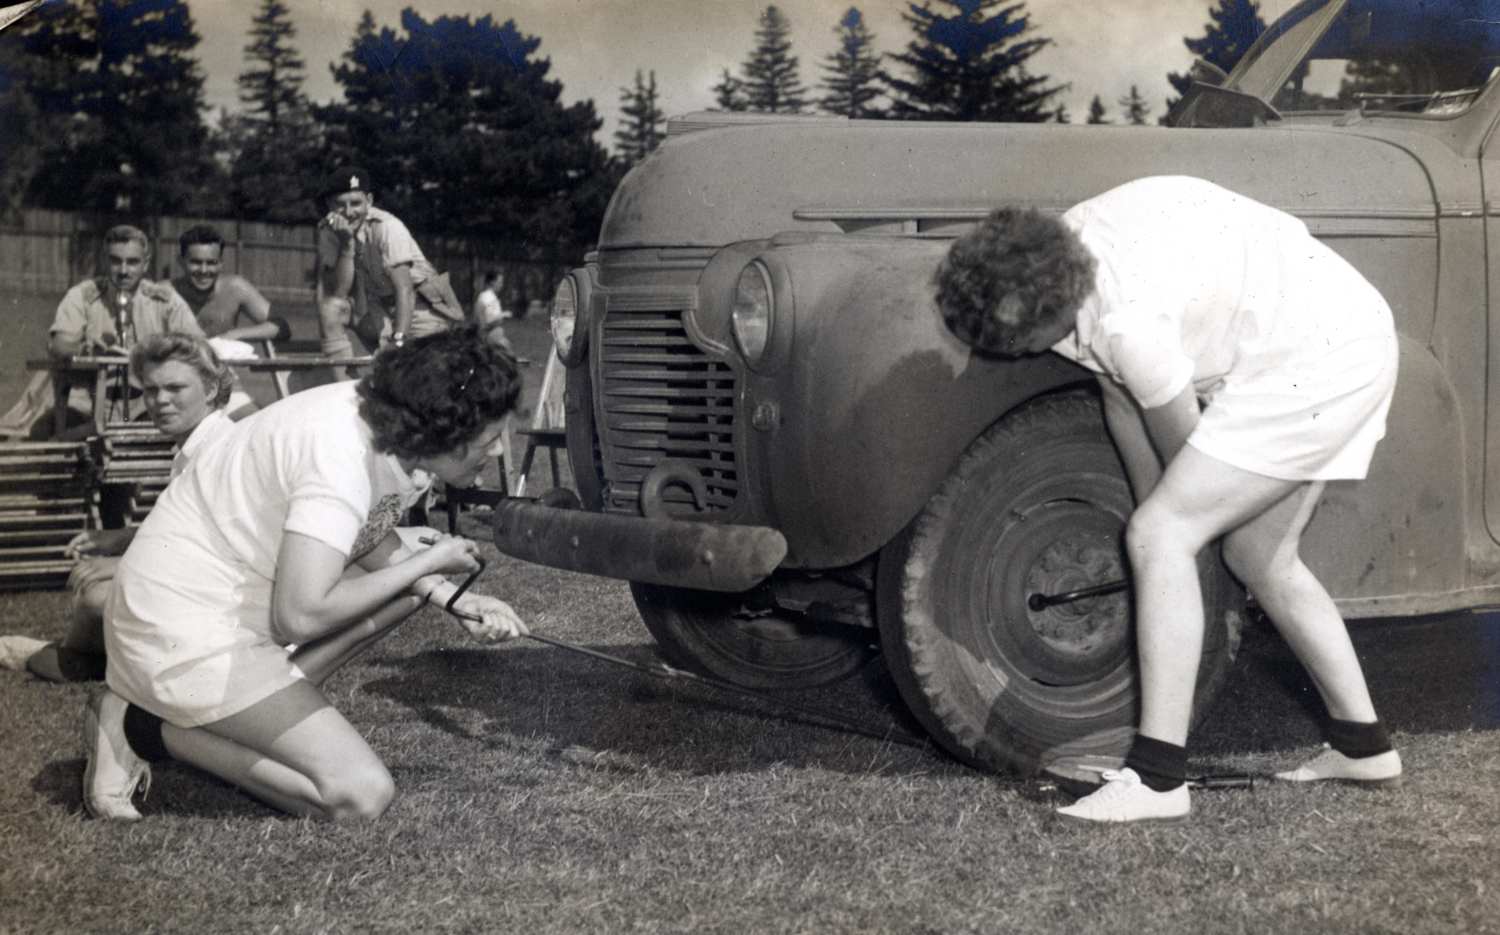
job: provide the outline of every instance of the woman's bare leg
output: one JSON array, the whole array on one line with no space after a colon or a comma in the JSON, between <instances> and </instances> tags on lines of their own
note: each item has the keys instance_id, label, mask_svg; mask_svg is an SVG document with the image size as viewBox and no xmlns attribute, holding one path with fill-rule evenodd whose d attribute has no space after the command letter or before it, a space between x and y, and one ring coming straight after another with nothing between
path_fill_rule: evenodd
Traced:
<instances>
[{"instance_id":1,"label":"woman's bare leg","mask_svg":"<svg viewBox=\"0 0 1500 935\"><path fill-rule=\"evenodd\" d=\"M67 630L61 640L48 643L26 660L26 668L38 677L55 682L76 682L102 679L105 654L103 635L104 604L109 592L111 578L84 584L75 598L68 619Z\"/></svg>"},{"instance_id":2,"label":"woman's bare leg","mask_svg":"<svg viewBox=\"0 0 1500 935\"><path fill-rule=\"evenodd\" d=\"M301 680L231 717L197 728L182 728L163 723L162 738L172 756L240 787L266 803L291 814L330 818L375 818L384 812L394 795L394 784L383 763L349 722L329 704L317 687Z\"/></svg>"},{"instance_id":3,"label":"woman's bare leg","mask_svg":"<svg viewBox=\"0 0 1500 935\"><path fill-rule=\"evenodd\" d=\"M1330 595L1300 559L1299 541L1324 490L1323 483L1308 484L1225 537L1224 556L1232 571L1244 582L1312 678L1333 719L1365 723L1378 719L1347 628Z\"/></svg>"},{"instance_id":4,"label":"woman's bare leg","mask_svg":"<svg viewBox=\"0 0 1500 935\"><path fill-rule=\"evenodd\" d=\"M1285 498L1300 483L1271 478L1228 465L1188 445L1180 449L1149 496L1132 515L1127 528L1126 543L1135 589L1138 652L1142 692L1140 734L1178 746L1185 746L1203 637L1204 617L1196 556L1209 543Z\"/></svg>"}]
</instances>

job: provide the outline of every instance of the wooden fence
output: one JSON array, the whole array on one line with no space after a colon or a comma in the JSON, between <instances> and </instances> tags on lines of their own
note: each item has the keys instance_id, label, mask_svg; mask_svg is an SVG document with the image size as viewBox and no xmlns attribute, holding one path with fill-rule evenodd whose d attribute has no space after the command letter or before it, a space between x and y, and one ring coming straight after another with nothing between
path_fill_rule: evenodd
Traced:
<instances>
[{"instance_id":1,"label":"wooden fence","mask_svg":"<svg viewBox=\"0 0 1500 935\"><path fill-rule=\"evenodd\" d=\"M315 261L315 226L289 225L222 219L167 217L125 221L69 212L28 209L0 223L0 293L61 293L80 280L99 273L104 232L115 223L135 223L154 239L152 278L166 279L179 274L177 236L198 223L213 226L225 239L224 271L244 276L275 303L311 303ZM546 302L566 269L554 265L509 259L499 242L415 233L428 259L440 270L448 271L458 297L470 303L485 269L498 267L504 274L504 304L524 315L530 301Z\"/></svg>"}]
</instances>

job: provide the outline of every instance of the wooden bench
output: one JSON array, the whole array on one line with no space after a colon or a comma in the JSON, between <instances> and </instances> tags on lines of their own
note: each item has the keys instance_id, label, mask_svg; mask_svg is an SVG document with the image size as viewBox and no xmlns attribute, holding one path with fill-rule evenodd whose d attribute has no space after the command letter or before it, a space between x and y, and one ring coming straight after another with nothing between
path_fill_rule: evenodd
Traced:
<instances>
[{"instance_id":1,"label":"wooden bench","mask_svg":"<svg viewBox=\"0 0 1500 935\"><path fill-rule=\"evenodd\" d=\"M68 390L81 381L93 390L92 425L73 429L88 436L76 441L0 441L0 590L43 589L63 587L76 561L62 554L67 542L80 532L96 528L140 523L169 481L174 442L148 423L126 420L129 392L123 379L129 361L117 356L79 356L66 360L29 360L26 368L54 373L54 429L67 430ZM371 357L330 358L319 355L292 355L263 359L226 361L233 367L276 374L333 367L367 366ZM285 380L277 380L278 399L286 392Z\"/></svg>"},{"instance_id":2,"label":"wooden bench","mask_svg":"<svg viewBox=\"0 0 1500 935\"><path fill-rule=\"evenodd\" d=\"M62 587L75 562L64 554L64 548L75 535L93 526L95 519L92 502L93 464L88 444L80 442L0 442L0 591Z\"/></svg>"}]
</instances>

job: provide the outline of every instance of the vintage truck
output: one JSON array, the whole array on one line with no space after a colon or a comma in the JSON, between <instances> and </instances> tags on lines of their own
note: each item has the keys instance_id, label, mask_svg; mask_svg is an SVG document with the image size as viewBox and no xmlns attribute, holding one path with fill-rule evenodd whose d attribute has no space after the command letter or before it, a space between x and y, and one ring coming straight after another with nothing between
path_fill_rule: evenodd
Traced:
<instances>
[{"instance_id":1,"label":"vintage truck","mask_svg":"<svg viewBox=\"0 0 1500 935\"><path fill-rule=\"evenodd\" d=\"M952 237L1000 204L1057 211L1137 176L1198 175L1297 215L1380 288L1393 308L1401 335L1400 379L1385 438L1367 481L1332 484L1305 538L1304 555L1350 619L1433 613L1500 603L1500 343L1491 333L1500 309L1500 18L1483 0L1306 0L1278 19L1227 76L1206 66L1165 127L937 124L699 113L673 122L670 139L625 178L612 199L595 252L561 283L551 309L557 348L568 368L567 438L584 512L513 501L497 511L495 537L501 550L547 564L629 579L642 617L669 660L747 686L784 691L851 674L878 647L913 714L953 754L980 767L1056 771L1124 749L1136 712L1131 608L1119 536L1133 503L1088 374L1052 354L1006 361L975 355L946 332L934 309L930 276ZM1236 648L1245 596L1212 555L1203 558L1209 623L1198 687L1199 710L1216 692Z\"/></svg>"}]
</instances>

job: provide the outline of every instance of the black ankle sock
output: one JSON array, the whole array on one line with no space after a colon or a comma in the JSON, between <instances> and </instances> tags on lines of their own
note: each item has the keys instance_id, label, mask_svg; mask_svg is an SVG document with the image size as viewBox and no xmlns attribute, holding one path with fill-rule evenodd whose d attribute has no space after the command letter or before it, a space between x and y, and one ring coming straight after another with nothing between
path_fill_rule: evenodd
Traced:
<instances>
[{"instance_id":1,"label":"black ankle sock","mask_svg":"<svg viewBox=\"0 0 1500 935\"><path fill-rule=\"evenodd\" d=\"M1330 718L1327 727L1327 734L1331 747L1348 758L1365 758L1382 754L1393 749L1387 732L1380 720L1366 723L1339 720Z\"/></svg>"},{"instance_id":2,"label":"black ankle sock","mask_svg":"<svg viewBox=\"0 0 1500 935\"><path fill-rule=\"evenodd\" d=\"M1137 734L1133 744L1125 760L1125 765L1135 771L1147 787L1158 792L1171 791L1186 781L1186 748L1143 735Z\"/></svg>"},{"instance_id":3,"label":"black ankle sock","mask_svg":"<svg viewBox=\"0 0 1500 935\"><path fill-rule=\"evenodd\" d=\"M165 745L162 735L163 722L161 718L131 703L127 708L124 718L124 733L129 744L136 755L149 762L161 762L172 758Z\"/></svg>"}]
</instances>

